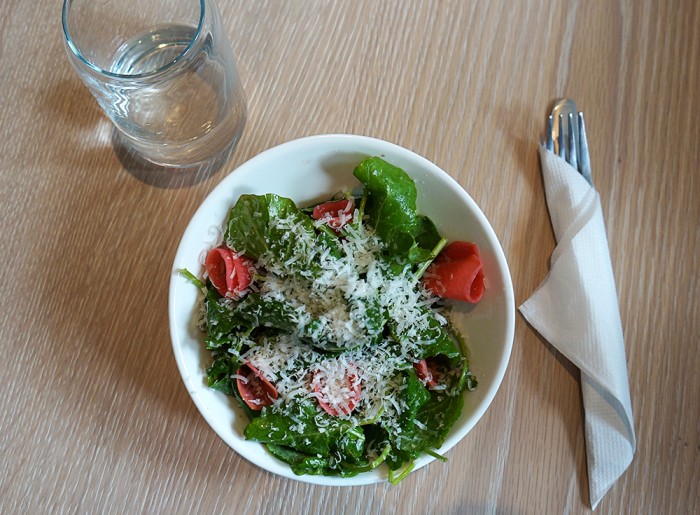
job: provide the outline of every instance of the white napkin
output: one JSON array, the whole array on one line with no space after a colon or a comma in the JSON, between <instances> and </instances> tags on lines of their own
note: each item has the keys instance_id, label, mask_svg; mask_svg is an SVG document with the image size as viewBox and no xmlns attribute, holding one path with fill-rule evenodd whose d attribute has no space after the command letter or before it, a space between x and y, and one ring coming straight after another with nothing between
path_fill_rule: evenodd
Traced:
<instances>
[{"instance_id":1,"label":"white napkin","mask_svg":"<svg viewBox=\"0 0 700 515\"><path fill-rule=\"evenodd\" d=\"M519 307L520 312L539 333L581 370L582 393L585 415L585 432L591 508L595 509L600 500L631 463L636 446L622 329L613 274L599 196L595 189L564 160L541 146L540 151L547 203L557 243L551 258L549 275L529 299Z\"/></svg>"}]
</instances>

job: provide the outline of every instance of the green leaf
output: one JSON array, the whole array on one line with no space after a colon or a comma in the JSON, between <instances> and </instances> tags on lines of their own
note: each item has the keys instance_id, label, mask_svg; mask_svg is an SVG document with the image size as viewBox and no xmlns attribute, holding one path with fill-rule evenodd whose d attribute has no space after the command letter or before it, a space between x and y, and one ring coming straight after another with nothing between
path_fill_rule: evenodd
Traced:
<instances>
[{"instance_id":1,"label":"green leaf","mask_svg":"<svg viewBox=\"0 0 700 515\"><path fill-rule=\"evenodd\" d=\"M280 445L267 443L267 448L272 455L284 462L289 464L293 472L298 475L308 474L313 475L327 475L328 471L329 462L328 458L320 457L300 452L288 447Z\"/></svg>"},{"instance_id":2,"label":"green leaf","mask_svg":"<svg viewBox=\"0 0 700 515\"><path fill-rule=\"evenodd\" d=\"M353 173L365 186L366 203L365 208L371 225L388 248L389 254L406 258L413 264L435 259L432 250L442 238L430 218L417 214L416 207L417 191L414 182L405 171L377 157L367 157L357 166Z\"/></svg>"},{"instance_id":3,"label":"green leaf","mask_svg":"<svg viewBox=\"0 0 700 515\"><path fill-rule=\"evenodd\" d=\"M426 249L432 249L441 241L441 236L432 220L425 216L418 216L418 226L414 234L417 245L421 248Z\"/></svg>"},{"instance_id":4,"label":"green leaf","mask_svg":"<svg viewBox=\"0 0 700 515\"><path fill-rule=\"evenodd\" d=\"M406 421L411 421L415 419L419 410L424 404L430 400L430 394L423 384L418 378L414 368L411 367L405 371L406 383L405 393L404 393L407 410L403 413L402 418Z\"/></svg>"},{"instance_id":5,"label":"green leaf","mask_svg":"<svg viewBox=\"0 0 700 515\"><path fill-rule=\"evenodd\" d=\"M236 365L232 360L230 355L223 354L214 360L211 366L206 370L207 378L207 383L210 388L220 391L228 395L233 395L233 389L231 383L231 375L235 373Z\"/></svg>"},{"instance_id":6,"label":"green leaf","mask_svg":"<svg viewBox=\"0 0 700 515\"><path fill-rule=\"evenodd\" d=\"M360 462L364 451L365 441L365 437L363 429L359 426L355 426L343 431L337 442L337 450L341 461L345 461L356 464Z\"/></svg>"},{"instance_id":7,"label":"green leaf","mask_svg":"<svg viewBox=\"0 0 700 515\"><path fill-rule=\"evenodd\" d=\"M247 334L253 327L237 314L235 307L237 306L232 300L220 297L213 287L209 284L204 302L206 314L205 321L205 325L206 333L204 339L207 348L211 350L226 346L232 346L237 340L237 333Z\"/></svg>"},{"instance_id":8,"label":"green leaf","mask_svg":"<svg viewBox=\"0 0 700 515\"><path fill-rule=\"evenodd\" d=\"M422 331L416 336L412 337L404 333L399 332L397 325L394 320L389 320L388 324L392 334L397 341L401 343L408 343L414 339L429 343L422 346L421 351L416 357L418 359L423 359L434 356L443 355L452 360L455 365L457 363L456 359L460 358L461 354L449 330L446 326L441 325L434 313L429 308L422 308L429 321L428 328Z\"/></svg>"},{"instance_id":9,"label":"green leaf","mask_svg":"<svg viewBox=\"0 0 700 515\"><path fill-rule=\"evenodd\" d=\"M387 313L383 310L377 297L373 295L365 298L352 298L348 300L348 307L351 312L356 311L362 314L362 318L365 324L366 340L380 341L387 319Z\"/></svg>"},{"instance_id":10,"label":"green leaf","mask_svg":"<svg viewBox=\"0 0 700 515\"><path fill-rule=\"evenodd\" d=\"M461 355L459 350L446 327L440 324L433 312L429 312L429 327L420 337L425 341L431 340L433 342L423 347L423 353L419 357L423 359L434 356L443 355L452 360L457 360ZM453 365L458 362L453 361Z\"/></svg>"},{"instance_id":11,"label":"green leaf","mask_svg":"<svg viewBox=\"0 0 700 515\"><path fill-rule=\"evenodd\" d=\"M416 204L417 192L414 181L401 169L389 163L378 157L367 157L354 170L355 177L363 183L367 194L367 199L365 210L371 225L393 254L405 254L410 249L414 242L414 233L418 230L419 222L416 213Z\"/></svg>"},{"instance_id":12,"label":"green leaf","mask_svg":"<svg viewBox=\"0 0 700 515\"><path fill-rule=\"evenodd\" d=\"M226 223L225 238L228 246L257 261L262 255L266 255L272 263L290 272L307 276L316 274L321 270L317 261L318 249L326 246L337 253L337 237L324 231L317 231L311 218L300 210L291 199L272 194L260 195L242 195L230 212ZM314 245L306 244L313 241Z\"/></svg>"},{"instance_id":13,"label":"green leaf","mask_svg":"<svg viewBox=\"0 0 700 515\"><path fill-rule=\"evenodd\" d=\"M259 293L251 293L238 303L235 308L235 316L246 321L250 326L255 327L263 326L276 328L291 333L296 332L297 328L297 324L295 320L295 311L293 307L287 303L275 300L262 298Z\"/></svg>"},{"instance_id":14,"label":"green leaf","mask_svg":"<svg viewBox=\"0 0 700 515\"><path fill-rule=\"evenodd\" d=\"M269 214L267 196L249 195L242 195L230 212L225 227L224 237L228 246L255 260L261 255L268 250Z\"/></svg>"},{"instance_id":15,"label":"green leaf","mask_svg":"<svg viewBox=\"0 0 700 515\"><path fill-rule=\"evenodd\" d=\"M298 412L293 417L275 413L270 408L264 408L260 416L251 421L244 431L245 438L269 444L284 445L301 452L316 456L328 457L332 449L336 448L335 443L345 431L352 426L350 421L339 419L318 411L314 405L308 404L300 404ZM302 429L299 433L300 424Z\"/></svg>"},{"instance_id":16,"label":"green leaf","mask_svg":"<svg viewBox=\"0 0 700 515\"><path fill-rule=\"evenodd\" d=\"M359 473L368 472L380 466L387 458L391 450L391 444L385 443L379 455L370 461L368 459L364 459L356 463L351 463L343 462L341 466L341 475L347 477L351 475L355 475Z\"/></svg>"},{"instance_id":17,"label":"green leaf","mask_svg":"<svg viewBox=\"0 0 700 515\"><path fill-rule=\"evenodd\" d=\"M277 458L289 464L295 474L332 475L339 475L345 477L354 476L361 472L365 472L377 467L384 461L385 454L381 455L370 462L364 455L365 448L364 444L365 438L362 428L343 426L339 436L331 447L329 455L325 456L313 451L305 452L286 445L267 443L267 449ZM388 448L384 451L388 452Z\"/></svg>"},{"instance_id":18,"label":"green leaf","mask_svg":"<svg viewBox=\"0 0 700 515\"><path fill-rule=\"evenodd\" d=\"M419 453L427 449L437 449L441 447L450 429L461 413L463 406L464 400L462 395L452 396L432 391L430 395L430 400L423 405L416 416L417 423L404 425L401 435L397 438L395 443L398 449L408 454Z\"/></svg>"},{"instance_id":19,"label":"green leaf","mask_svg":"<svg viewBox=\"0 0 700 515\"><path fill-rule=\"evenodd\" d=\"M415 370L411 367L404 372L405 387L404 391L404 402L407 408L401 415L399 422L401 427L400 431L396 431L392 428L387 428L392 448L387 457L387 462L391 470L396 470L419 457L422 447L416 443L423 441L416 436L419 429L415 422L422 407L431 400L431 395L417 376ZM409 441L412 445L405 443Z\"/></svg>"},{"instance_id":20,"label":"green leaf","mask_svg":"<svg viewBox=\"0 0 700 515\"><path fill-rule=\"evenodd\" d=\"M419 434L430 444L423 447L437 449L441 447L451 428L459 417L462 411L464 403L464 399L463 395L458 395L454 396L436 392L430 392L432 398L422 406L418 414L417 419L426 426L426 429L420 429Z\"/></svg>"}]
</instances>

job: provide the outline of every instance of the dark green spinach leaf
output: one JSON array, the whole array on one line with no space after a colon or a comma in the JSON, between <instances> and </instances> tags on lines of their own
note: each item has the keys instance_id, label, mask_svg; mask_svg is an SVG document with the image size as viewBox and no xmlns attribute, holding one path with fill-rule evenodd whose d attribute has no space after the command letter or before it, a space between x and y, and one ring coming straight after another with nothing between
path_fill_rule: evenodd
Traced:
<instances>
[{"instance_id":1,"label":"dark green spinach leaf","mask_svg":"<svg viewBox=\"0 0 700 515\"><path fill-rule=\"evenodd\" d=\"M319 268L316 252L313 247L304 244L308 241L316 241L320 247L326 246L337 253L337 238L324 231L317 231L311 218L296 207L295 203L290 199L273 194L261 195L249 195L241 196L229 213L224 236L228 246L257 261L263 255L267 255L273 263L291 272L306 276L318 274ZM280 221L286 222L280 226Z\"/></svg>"},{"instance_id":2,"label":"dark green spinach leaf","mask_svg":"<svg viewBox=\"0 0 700 515\"><path fill-rule=\"evenodd\" d=\"M412 263L418 263L434 259L433 250L441 238L431 219L417 214L416 198L417 194L415 183L405 171L378 157L367 157L355 169L353 173L365 186L366 203L365 210L369 218L369 223L388 248L389 254L406 258Z\"/></svg>"},{"instance_id":3,"label":"dark green spinach leaf","mask_svg":"<svg viewBox=\"0 0 700 515\"><path fill-rule=\"evenodd\" d=\"M215 359L211 366L206 370L207 378L207 383L210 388L220 391L228 395L233 395L233 388L231 382L231 375L235 373L237 365L229 354L225 353Z\"/></svg>"},{"instance_id":4,"label":"dark green spinach leaf","mask_svg":"<svg viewBox=\"0 0 700 515\"><path fill-rule=\"evenodd\" d=\"M422 309L428 319L428 328L422 331L417 337L413 337L399 331L398 327L395 321L389 320L388 325L394 338L400 343L409 343L413 340L419 340L423 342L428 342L423 345L420 352L415 357L419 359L440 355L444 355L456 364L461 355L460 351L447 327L441 325L433 312L427 308Z\"/></svg>"},{"instance_id":5,"label":"dark green spinach leaf","mask_svg":"<svg viewBox=\"0 0 700 515\"><path fill-rule=\"evenodd\" d=\"M369 218L369 222L375 230L379 236L394 254L406 254L414 242L414 233L418 228L418 222L416 212L416 202L417 192L414 181L402 170L378 157L369 157L362 160L353 172L356 178L364 184L367 197L365 211Z\"/></svg>"}]
</instances>

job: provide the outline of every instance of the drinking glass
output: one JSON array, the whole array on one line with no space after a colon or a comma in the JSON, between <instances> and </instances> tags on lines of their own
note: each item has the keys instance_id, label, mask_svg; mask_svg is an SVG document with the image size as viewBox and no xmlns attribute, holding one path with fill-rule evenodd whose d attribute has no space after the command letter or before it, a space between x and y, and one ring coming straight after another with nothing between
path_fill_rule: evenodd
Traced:
<instances>
[{"instance_id":1,"label":"drinking glass","mask_svg":"<svg viewBox=\"0 0 700 515\"><path fill-rule=\"evenodd\" d=\"M64 0L62 18L66 49L71 64L118 130L125 145L150 162L166 167L188 167L205 163L234 147L244 128L246 117L246 100L237 72L231 46L222 25L220 13L213 0Z\"/></svg>"}]
</instances>

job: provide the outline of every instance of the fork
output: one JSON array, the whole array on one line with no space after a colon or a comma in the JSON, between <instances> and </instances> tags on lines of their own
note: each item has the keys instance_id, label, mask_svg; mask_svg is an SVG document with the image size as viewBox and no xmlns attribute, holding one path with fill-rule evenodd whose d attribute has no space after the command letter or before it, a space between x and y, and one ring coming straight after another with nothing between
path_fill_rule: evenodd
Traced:
<instances>
[{"instance_id":1,"label":"fork","mask_svg":"<svg viewBox=\"0 0 700 515\"><path fill-rule=\"evenodd\" d=\"M545 141L545 147L554 152L565 160L586 179L588 183L592 185L592 180L589 153L584 121L583 112L576 113L576 103L570 99L561 99L556 101L548 120Z\"/></svg>"}]
</instances>

